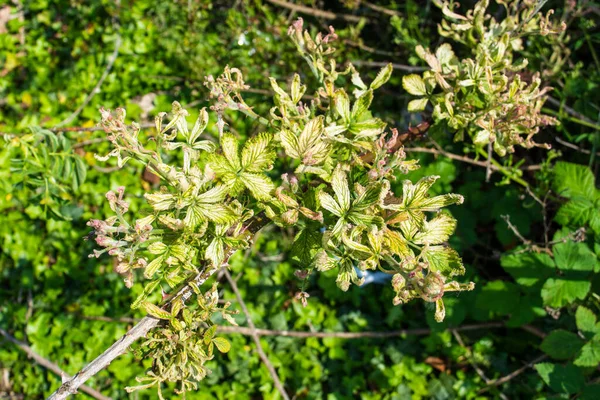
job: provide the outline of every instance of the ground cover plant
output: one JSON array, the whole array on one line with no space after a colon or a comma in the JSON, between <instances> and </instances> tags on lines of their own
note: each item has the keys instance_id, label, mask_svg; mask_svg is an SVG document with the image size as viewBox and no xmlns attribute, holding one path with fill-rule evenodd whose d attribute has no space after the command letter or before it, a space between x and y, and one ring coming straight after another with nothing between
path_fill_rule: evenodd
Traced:
<instances>
[{"instance_id":1,"label":"ground cover plant","mask_svg":"<svg viewBox=\"0 0 600 400\"><path fill-rule=\"evenodd\" d=\"M596 182L600 111L598 107L597 8L592 2L483 1L467 3L320 2L231 2L16 2L0 7L2 55L0 129L3 133L0 244L1 303L0 394L9 398L65 398L70 395L104 398L595 398L599 390L600 336L598 281L600 246L599 193Z\"/></svg>"}]
</instances>

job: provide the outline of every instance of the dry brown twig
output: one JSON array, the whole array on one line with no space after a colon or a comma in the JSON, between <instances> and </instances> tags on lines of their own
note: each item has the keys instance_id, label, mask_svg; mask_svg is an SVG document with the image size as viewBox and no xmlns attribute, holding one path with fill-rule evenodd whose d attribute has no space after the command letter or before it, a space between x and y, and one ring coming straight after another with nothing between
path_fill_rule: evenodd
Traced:
<instances>
[{"instance_id":1,"label":"dry brown twig","mask_svg":"<svg viewBox=\"0 0 600 400\"><path fill-rule=\"evenodd\" d=\"M70 379L70 376L55 364L36 353L30 346L25 343L18 340L4 330L0 328L0 333L5 339L18 347L27 354L27 356L43 367L51 371L63 379ZM110 400L110 397L105 396L97 390L85 385L81 385L79 388L84 392L97 399L102 400Z\"/></svg>"},{"instance_id":2,"label":"dry brown twig","mask_svg":"<svg viewBox=\"0 0 600 400\"><path fill-rule=\"evenodd\" d=\"M429 70L425 67L416 66L412 66L394 63L391 62L393 69L398 70L409 72L421 72ZM358 66L374 67L381 68L391 63L388 62L368 61L363 61L357 60L352 62L353 65Z\"/></svg>"},{"instance_id":3,"label":"dry brown twig","mask_svg":"<svg viewBox=\"0 0 600 400\"><path fill-rule=\"evenodd\" d=\"M533 367L536 364L542 361L547 358L547 355L541 355L532 361L528 363L522 367L503 377L489 382L485 382L489 385L481 390L477 394L481 394L486 392L492 388L503 384L513 379L528 369Z\"/></svg>"},{"instance_id":4,"label":"dry brown twig","mask_svg":"<svg viewBox=\"0 0 600 400\"><path fill-rule=\"evenodd\" d=\"M264 363L270 374L278 391L285 400L289 400L289 397L283 386L275 369L264 351L259 336L256 332L256 328L251 318L247 307L243 299L235 281L231 276L226 268L223 268L224 275L229 283L235 295L242 310L246 316L246 319L249 326L251 336L256 346L258 354L262 361Z\"/></svg>"},{"instance_id":5,"label":"dry brown twig","mask_svg":"<svg viewBox=\"0 0 600 400\"><path fill-rule=\"evenodd\" d=\"M453 335L461 347L465 350L467 359L476 372L484 381L488 386L493 382L487 377L483 371L478 365L473 358L472 350L466 346L459 333L455 330L451 330ZM499 397L504 400L509 400L503 393L499 393Z\"/></svg>"},{"instance_id":6,"label":"dry brown twig","mask_svg":"<svg viewBox=\"0 0 600 400\"><path fill-rule=\"evenodd\" d=\"M318 18L322 18L330 20L337 20L335 19L344 20L350 22L357 22L361 21L362 17L357 16L348 14L338 14L328 11L317 9L312 8L298 4L291 3L283 0L266 0L270 3L299 13L313 16Z\"/></svg>"}]
</instances>

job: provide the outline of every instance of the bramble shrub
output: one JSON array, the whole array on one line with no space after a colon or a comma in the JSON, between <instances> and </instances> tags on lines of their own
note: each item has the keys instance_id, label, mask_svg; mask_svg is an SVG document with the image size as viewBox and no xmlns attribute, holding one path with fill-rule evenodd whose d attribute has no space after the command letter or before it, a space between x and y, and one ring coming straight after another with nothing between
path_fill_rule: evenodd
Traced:
<instances>
[{"instance_id":1,"label":"bramble shrub","mask_svg":"<svg viewBox=\"0 0 600 400\"><path fill-rule=\"evenodd\" d=\"M548 97L554 89L568 96L569 86L600 83L600 66L585 80L583 69L561 70L583 44L571 45L569 33L575 17L583 18L572 5L565 5L559 18L537 1L479 1L467 10L452 1L436 1L437 12L408 1L403 12L369 3L344 2L345 8L326 18L353 21L377 11L390 20L380 28L387 37L379 53L390 54L387 42L403 46L410 73L398 78L389 62L368 78L358 72L361 56L350 48L372 38L366 18L346 28L319 33L299 17L292 24L259 1L226 11L218 2L148 6L143 2L127 14L114 7L76 5L83 14L101 11L114 19L105 39L121 47L99 118L105 137L70 136L60 130L34 126L28 134L4 134L7 145L0 158L2 182L1 275L8 284L3 298L18 297L17 305L1 305L0 328L15 331L17 338L33 342L32 349L49 358L69 342L74 350L56 361L70 365L72 374L126 332L105 321L87 321L77 327L77 317L148 315L120 340L145 336L132 352L108 367L116 382L101 375L95 381L116 396L153 387L159 398L186 397L276 396L268 375L259 376L243 341L224 337L228 329L239 324L239 304L230 303L220 278L224 269L234 270L249 281L244 291L255 294L256 314L280 330L302 326L339 330L343 324L358 332L368 325L397 327L400 321L419 328L427 320L432 334L421 340L408 338L350 350L334 337L300 346L282 342L275 365L295 397L386 398L479 398L483 395L533 398L540 395L595 398L600 360L599 283L600 261L600 196L595 177L598 127L581 104L567 115L548 108ZM25 90L22 103L33 108L27 124L44 125L37 114L47 109L53 124L64 122L64 93L52 93L57 81L38 71L34 82L44 94L33 98L16 74L40 69L32 60L42 54L30 44L29 53L7 53L3 75L16 75L0 90ZM0 350L0 367L13 368L25 378L13 387L0 386L0 393L51 394L57 381L44 386L32 367L17 363L14 354ZM459 325L467 319L506 330L508 334L479 336L470 348L461 340ZM180 85L174 92L156 95L167 86L129 75L160 75L163 67ZM50 10L37 15L31 36L43 43L35 23L57 32L50 42L67 34L49 20ZM586 167L576 155L550 150L553 135L563 134L568 149L591 156ZM83 384L87 367L50 396L63 399ZM97 99L80 111L84 131L96 122ZM15 99L8 95L3 122L19 119ZM5 48L19 47L19 26L8 26ZM106 367L124 348L113 354L102 354L90 366ZM209 102L199 109L187 105L202 92ZM408 101L400 112L390 98L399 93ZM442 18L436 33L425 20L430 14ZM233 36L237 46L227 57L219 54ZM147 54L150 62L136 69L135 54ZM360 376L365 367L376 371L352 382L341 376ZM458 169L450 160L462 161L481 170ZM173 28L159 35L168 15L173 14ZM580 21L589 45L591 23ZM495 185L487 183L494 172L504 176ZM518 358L535 347L543 355ZM81 65L86 58L74 61L73 70L82 75ZM138 93L142 98L116 108ZM419 124L403 132L408 119ZM418 152L435 154L435 158L413 156ZM423 299L425 314L414 310ZM537 337L513 333L521 328ZM152 21L144 34L141 21ZM554 50L550 61L543 45ZM201 81L198 64L208 75ZM163 64L161 52L174 63ZM384 282L387 290L370 289ZM591 151L577 146L591 142ZM211 18L226 21L211 26ZM144 119L157 113L151 125ZM90 39L99 34L89 27ZM70 85L68 93L82 91Z\"/></svg>"}]
</instances>

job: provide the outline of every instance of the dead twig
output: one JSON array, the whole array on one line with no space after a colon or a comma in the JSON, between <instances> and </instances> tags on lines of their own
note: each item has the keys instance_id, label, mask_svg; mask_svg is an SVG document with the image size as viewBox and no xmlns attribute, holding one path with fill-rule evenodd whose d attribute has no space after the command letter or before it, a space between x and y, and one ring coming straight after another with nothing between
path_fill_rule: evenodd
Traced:
<instances>
[{"instance_id":1,"label":"dead twig","mask_svg":"<svg viewBox=\"0 0 600 400\"><path fill-rule=\"evenodd\" d=\"M390 16L403 16L400 12L393 10L364 1L360 3L373 10L384 14Z\"/></svg>"},{"instance_id":2,"label":"dead twig","mask_svg":"<svg viewBox=\"0 0 600 400\"><path fill-rule=\"evenodd\" d=\"M421 147L408 147L404 149L407 152L413 152L428 153L436 155L441 155L454 160L463 162L482 167L488 169L488 163L486 162L475 160L465 156L456 155L456 154L448 152L440 148L436 149ZM541 169L541 165L532 165L519 168L524 171L533 171ZM500 169L494 165L489 165L489 169L493 171L500 171Z\"/></svg>"},{"instance_id":3,"label":"dead twig","mask_svg":"<svg viewBox=\"0 0 600 400\"><path fill-rule=\"evenodd\" d=\"M278 391L285 400L289 400L290 399L281 382L275 369L264 351L260 342L260 339L256 332L256 328L250 316L250 314L238 288L236 283L232 278L228 270L224 267L224 275L229 283L246 317L247 322L250 328L250 333L256 346L260 358L267 368L271 376Z\"/></svg>"},{"instance_id":4,"label":"dead twig","mask_svg":"<svg viewBox=\"0 0 600 400\"><path fill-rule=\"evenodd\" d=\"M0 328L0 333L4 338L18 347L25 352L27 356L43 367L51 371L63 379L70 379L69 375L65 373L62 369L55 364L41 356L34 351L25 343L18 340L4 330ZM110 400L110 397L105 396L97 390L85 385L78 386L82 391L99 400Z\"/></svg>"},{"instance_id":5,"label":"dead twig","mask_svg":"<svg viewBox=\"0 0 600 400\"><path fill-rule=\"evenodd\" d=\"M542 361L547 358L547 355L541 355L532 361L528 363L522 367L503 377L492 381L488 383L488 386L480 390L477 394L481 394L486 392L492 388L503 384L513 379L528 369L533 367L536 364Z\"/></svg>"},{"instance_id":6,"label":"dead twig","mask_svg":"<svg viewBox=\"0 0 600 400\"><path fill-rule=\"evenodd\" d=\"M582 148L569 142L565 141L558 137L555 137L555 140L560 144L564 146L575 150L581 153L586 154L592 154L592 151L585 149ZM600 156L600 152L596 152L595 154L599 156Z\"/></svg>"},{"instance_id":7,"label":"dead twig","mask_svg":"<svg viewBox=\"0 0 600 400\"><path fill-rule=\"evenodd\" d=\"M551 96L547 96L546 101L551 104L566 112L572 116L579 119L584 121L590 124L596 124L596 122L569 106L560 102L560 101L556 99Z\"/></svg>"},{"instance_id":8,"label":"dead twig","mask_svg":"<svg viewBox=\"0 0 600 400\"><path fill-rule=\"evenodd\" d=\"M359 22L363 18L358 16L346 14L338 14L328 11L317 9L312 8L298 4L291 3L283 0L267 0L267 2L296 12L304 14L313 16L318 18L322 18L330 20L334 20L338 19L343 20L350 22Z\"/></svg>"},{"instance_id":9,"label":"dead twig","mask_svg":"<svg viewBox=\"0 0 600 400\"><path fill-rule=\"evenodd\" d=\"M424 67L404 65L402 64L392 63L393 69L400 70L408 72L420 72L427 71L429 68ZM353 64L357 66L376 67L384 67L390 63L388 62L366 61L356 60L358 61L352 61L352 65Z\"/></svg>"},{"instance_id":10,"label":"dead twig","mask_svg":"<svg viewBox=\"0 0 600 400\"><path fill-rule=\"evenodd\" d=\"M466 346L459 333L455 330L451 330L453 335L461 347L465 350L467 359L476 372L484 381L489 387L492 381L487 377L483 371L478 365L473 358L472 350ZM504 400L508 400L508 398L502 393L498 396Z\"/></svg>"}]
</instances>

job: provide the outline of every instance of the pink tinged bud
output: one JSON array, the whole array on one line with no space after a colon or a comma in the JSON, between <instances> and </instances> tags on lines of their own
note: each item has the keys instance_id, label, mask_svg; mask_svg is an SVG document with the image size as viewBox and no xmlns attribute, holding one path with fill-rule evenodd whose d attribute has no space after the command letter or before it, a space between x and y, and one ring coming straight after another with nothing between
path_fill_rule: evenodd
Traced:
<instances>
[{"instance_id":1,"label":"pink tinged bud","mask_svg":"<svg viewBox=\"0 0 600 400\"><path fill-rule=\"evenodd\" d=\"M294 272L294 274L298 279L303 280L309 275L309 271L307 270L298 270Z\"/></svg>"},{"instance_id":2,"label":"pink tinged bud","mask_svg":"<svg viewBox=\"0 0 600 400\"><path fill-rule=\"evenodd\" d=\"M128 263L124 262L117 264L114 269L116 273L123 274L129 270L130 270L130 267Z\"/></svg>"},{"instance_id":3,"label":"pink tinged bud","mask_svg":"<svg viewBox=\"0 0 600 400\"><path fill-rule=\"evenodd\" d=\"M124 280L125 284L127 288L131 288L133 285L133 275L130 270L127 274L127 275Z\"/></svg>"},{"instance_id":4,"label":"pink tinged bud","mask_svg":"<svg viewBox=\"0 0 600 400\"><path fill-rule=\"evenodd\" d=\"M304 292L298 292L295 296L296 299L301 301L301 305L302 303L303 307L306 307L308 303L308 300L307 300L310 296L308 293Z\"/></svg>"}]
</instances>

